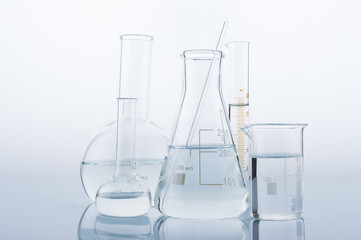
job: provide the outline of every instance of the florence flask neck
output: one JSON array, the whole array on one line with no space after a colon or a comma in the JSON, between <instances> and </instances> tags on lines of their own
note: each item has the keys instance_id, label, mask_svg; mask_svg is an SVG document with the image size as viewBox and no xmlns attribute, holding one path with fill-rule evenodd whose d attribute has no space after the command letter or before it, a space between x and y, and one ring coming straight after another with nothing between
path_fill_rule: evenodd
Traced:
<instances>
[{"instance_id":1,"label":"florence flask neck","mask_svg":"<svg viewBox=\"0 0 361 240\"><path fill-rule=\"evenodd\" d=\"M120 36L121 41L120 70L119 97L124 98L137 98L137 119L148 120L149 116L149 96L150 80L151 60L151 56L153 37L146 35L130 34Z\"/></svg>"}]
</instances>

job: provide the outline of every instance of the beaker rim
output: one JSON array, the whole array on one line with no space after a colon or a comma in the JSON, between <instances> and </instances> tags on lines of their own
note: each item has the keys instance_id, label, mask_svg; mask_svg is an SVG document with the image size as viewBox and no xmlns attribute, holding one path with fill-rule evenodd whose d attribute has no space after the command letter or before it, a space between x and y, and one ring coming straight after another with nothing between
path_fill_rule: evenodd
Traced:
<instances>
[{"instance_id":1,"label":"beaker rim","mask_svg":"<svg viewBox=\"0 0 361 240\"><path fill-rule=\"evenodd\" d=\"M308 126L308 124L306 123L255 123L253 124L249 124L244 127L244 129L247 129L255 127L264 128L273 128L271 129L280 128L287 129L300 128L304 128Z\"/></svg>"},{"instance_id":2,"label":"beaker rim","mask_svg":"<svg viewBox=\"0 0 361 240\"><path fill-rule=\"evenodd\" d=\"M225 44L226 47L230 47L227 45L235 43L243 44L247 44L249 47L250 42L249 41L239 40L236 40L228 42Z\"/></svg>"},{"instance_id":3,"label":"beaker rim","mask_svg":"<svg viewBox=\"0 0 361 240\"><path fill-rule=\"evenodd\" d=\"M181 57L192 60L212 60L213 58L218 59L220 59L224 57L224 56L223 52L219 50L205 49L193 49L189 50L184 50L181 56Z\"/></svg>"},{"instance_id":4,"label":"beaker rim","mask_svg":"<svg viewBox=\"0 0 361 240\"><path fill-rule=\"evenodd\" d=\"M117 98L116 99L116 100L121 101L129 101L136 102L137 100L137 98L127 98L119 97Z\"/></svg>"},{"instance_id":5,"label":"beaker rim","mask_svg":"<svg viewBox=\"0 0 361 240\"><path fill-rule=\"evenodd\" d=\"M120 36L120 39L125 40L132 40L145 41L149 41L153 40L153 36L149 35L139 34L124 34Z\"/></svg>"}]
</instances>

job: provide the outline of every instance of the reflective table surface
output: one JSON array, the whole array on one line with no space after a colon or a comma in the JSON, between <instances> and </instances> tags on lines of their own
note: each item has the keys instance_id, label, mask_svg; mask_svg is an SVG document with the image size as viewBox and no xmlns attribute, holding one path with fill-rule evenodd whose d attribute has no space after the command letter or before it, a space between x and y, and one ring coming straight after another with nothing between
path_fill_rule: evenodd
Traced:
<instances>
[{"instance_id":1,"label":"reflective table surface","mask_svg":"<svg viewBox=\"0 0 361 240\"><path fill-rule=\"evenodd\" d=\"M168 218L160 214L154 207L148 215L135 218L109 218L97 214L95 207L86 196L79 181L71 181L53 180L43 181L29 180L25 181L17 180L13 181L5 180L0 181L0 188L2 193L0 221L1 225L0 230L1 239L109 239L188 239L211 240L215 239L284 240L297 240L306 239L310 240L331 239L361 239L361 179L355 179L305 180L305 197L303 218L284 221L268 221L251 219L246 215L241 218L217 220L191 220Z\"/></svg>"}]
</instances>

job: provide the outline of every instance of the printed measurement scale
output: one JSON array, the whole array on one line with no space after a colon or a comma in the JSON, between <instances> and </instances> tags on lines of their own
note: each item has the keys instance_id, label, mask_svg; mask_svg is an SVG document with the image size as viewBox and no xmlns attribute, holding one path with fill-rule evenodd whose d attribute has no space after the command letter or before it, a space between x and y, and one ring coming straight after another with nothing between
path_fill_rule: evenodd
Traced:
<instances>
[{"instance_id":1,"label":"printed measurement scale","mask_svg":"<svg viewBox=\"0 0 361 240\"><path fill-rule=\"evenodd\" d=\"M247 175L249 170L249 165L248 161L249 157L248 141L248 137L246 135L241 129L243 127L248 123L249 111L248 106L249 108L248 99L249 98L248 93L243 97L234 97L236 104L229 104L229 117L231 124L232 128L232 132L238 155L242 172ZM238 90L242 93L244 92L243 88Z\"/></svg>"}]
</instances>

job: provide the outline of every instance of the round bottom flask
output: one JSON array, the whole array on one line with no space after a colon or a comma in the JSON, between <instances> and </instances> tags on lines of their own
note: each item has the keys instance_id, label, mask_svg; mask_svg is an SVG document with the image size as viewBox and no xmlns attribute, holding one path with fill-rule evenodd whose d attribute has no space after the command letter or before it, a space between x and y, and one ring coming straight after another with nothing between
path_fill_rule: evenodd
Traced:
<instances>
[{"instance_id":1,"label":"round bottom flask","mask_svg":"<svg viewBox=\"0 0 361 240\"><path fill-rule=\"evenodd\" d=\"M90 199L94 202L97 191L102 184L113 175L116 164L116 147L114 143L116 141L117 125L115 120L113 122L103 127L99 132L94 135L87 148L81 165L81 178L84 189ZM135 172L138 178L140 178L150 190L153 196L156 188L168 145L168 135L165 130L164 130L152 122L144 119L137 119L136 124L136 137L135 168Z\"/></svg>"},{"instance_id":2,"label":"round bottom flask","mask_svg":"<svg viewBox=\"0 0 361 240\"><path fill-rule=\"evenodd\" d=\"M149 212L150 207L151 195L148 189L134 176L133 180L125 177L118 179L111 179L101 186L97 193L96 202L98 212L104 215L116 217L131 217L143 215Z\"/></svg>"},{"instance_id":3,"label":"round bottom flask","mask_svg":"<svg viewBox=\"0 0 361 240\"><path fill-rule=\"evenodd\" d=\"M156 124L149 120L149 96L151 69L151 54L153 36L134 34L121 35L121 52L119 92L119 97L126 98L137 98L137 111L135 145L135 173L145 184L151 191L153 196L157 185L162 167L164 158L169 144L168 137L168 133ZM102 184L112 176L116 163L115 157L117 151L114 143L117 136L117 123L114 121L105 126L93 136L88 144L81 163L81 178L84 189L91 200L95 201L97 191Z\"/></svg>"},{"instance_id":4,"label":"round bottom flask","mask_svg":"<svg viewBox=\"0 0 361 240\"><path fill-rule=\"evenodd\" d=\"M151 204L151 194L149 190L141 180L136 175L134 171L134 161L135 131L136 99L126 98L118 98L118 116L116 150L116 167L113 176L102 185L97 192L96 199L96 206L99 213L107 216L118 217L133 217L143 215L149 212Z\"/></svg>"}]
</instances>

